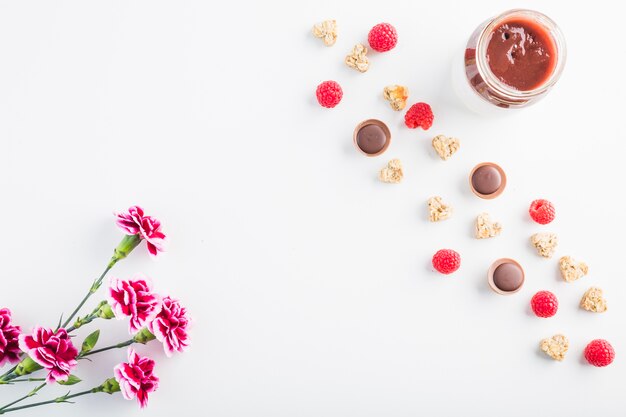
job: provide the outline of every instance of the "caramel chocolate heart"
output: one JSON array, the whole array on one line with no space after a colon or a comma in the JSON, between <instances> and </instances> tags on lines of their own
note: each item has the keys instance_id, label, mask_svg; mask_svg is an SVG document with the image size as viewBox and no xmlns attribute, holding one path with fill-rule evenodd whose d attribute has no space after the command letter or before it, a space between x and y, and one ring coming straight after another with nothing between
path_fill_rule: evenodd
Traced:
<instances>
[{"instance_id":1,"label":"caramel chocolate heart","mask_svg":"<svg viewBox=\"0 0 626 417\"><path fill-rule=\"evenodd\" d=\"M607 311L607 303L605 298L604 298L602 289L595 287L590 287L584 294L581 300L580 304L581 308L588 311L593 312L601 313Z\"/></svg>"},{"instance_id":2,"label":"caramel chocolate heart","mask_svg":"<svg viewBox=\"0 0 626 417\"><path fill-rule=\"evenodd\" d=\"M436 135L432 140L432 145L436 152L442 160L447 160L452 157L452 155L458 151L460 147L460 142L457 138L451 137L447 137L444 135Z\"/></svg>"},{"instance_id":3,"label":"caramel chocolate heart","mask_svg":"<svg viewBox=\"0 0 626 417\"><path fill-rule=\"evenodd\" d=\"M494 237L500 234L502 229L502 225L498 222L492 221L488 213L482 213L477 216L475 227L475 237L478 239L484 239Z\"/></svg>"},{"instance_id":4,"label":"caramel chocolate heart","mask_svg":"<svg viewBox=\"0 0 626 417\"><path fill-rule=\"evenodd\" d=\"M379 171L379 179L384 182L391 183L400 183L403 177L402 165L399 159L393 159L388 162L387 166Z\"/></svg>"},{"instance_id":5,"label":"caramel chocolate heart","mask_svg":"<svg viewBox=\"0 0 626 417\"><path fill-rule=\"evenodd\" d=\"M563 279L568 282L572 282L584 276L588 273L588 266L583 262L578 262L568 256L562 256L559 261L559 266L561 274Z\"/></svg>"},{"instance_id":6,"label":"caramel chocolate heart","mask_svg":"<svg viewBox=\"0 0 626 417\"><path fill-rule=\"evenodd\" d=\"M442 198L438 196L433 196L428 201L429 221L435 222L447 219L451 217L453 211L451 206L443 202Z\"/></svg>"},{"instance_id":7,"label":"caramel chocolate heart","mask_svg":"<svg viewBox=\"0 0 626 417\"><path fill-rule=\"evenodd\" d=\"M569 341L567 337L558 333L550 338L543 339L540 344L540 347L542 351L552 358L558 361L562 361L569 347Z\"/></svg>"}]
</instances>

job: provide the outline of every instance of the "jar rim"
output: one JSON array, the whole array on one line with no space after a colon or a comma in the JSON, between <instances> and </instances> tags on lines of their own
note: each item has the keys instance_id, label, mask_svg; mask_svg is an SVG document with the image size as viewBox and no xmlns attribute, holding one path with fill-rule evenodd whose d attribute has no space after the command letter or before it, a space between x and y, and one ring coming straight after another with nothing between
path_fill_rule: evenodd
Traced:
<instances>
[{"instance_id":1,"label":"jar rim","mask_svg":"<svg viewBox=\"0 0 626 417\"><path fill-rule=\"evenodd\" d=\"M542 95L554 85L561 75L566 59L566 47L564 37L559 27L552 19L541 13L533 10L525 9L511 9L493 18L487 23L479 34L476 49L476 64L478 72L485 82L487 84L505 98L510 98L514 102L520 100L525 100ZM556 63L552 72L547 80L539 86L531 90L520 90L510 86L501 81L492 71L487 60L487 47L490 40L490 35L502 22L516 16L521 16L529 18L543 26L550 35L554 43L556 50Z\"/></svg>"}]
</instances>

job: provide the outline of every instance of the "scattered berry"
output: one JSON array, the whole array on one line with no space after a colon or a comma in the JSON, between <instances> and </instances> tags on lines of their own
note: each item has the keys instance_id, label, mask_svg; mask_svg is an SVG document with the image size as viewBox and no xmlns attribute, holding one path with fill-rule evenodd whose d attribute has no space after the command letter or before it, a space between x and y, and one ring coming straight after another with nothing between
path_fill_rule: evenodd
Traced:
<instances>
[{"instance_id":1,"label":"scattered berry","mask_svg":"<svg viewBox=\"0 0 626 417\"><path fill-rule=\"evenodd\" d=\"M327 108L334 108L341 101L343 94L341 87L337 82L333 81L324 81L317 87L316 94L317 99L320 105Z\"/></svg>"},{"instance_id":2,"label":"scattered berry","mask_svg":"<svg viewBox=\"0 0 626 417\"><path fill-rule=\"evenodd\" d=\"M395 28L390 23L381 23L374 26L370 31L368 37L368 41L371 48L379 52L385 52L394 48L397 44L398 36Z\"/></svg>"},{"instance_id":3,"label":"scattered berry","mask_svg":"<svg viewBox=\"0 0 626 417\"><path fill-rule=\"evenodd\" d=\"M598 367L603 367L608 365L612 363L615 356L615 352L613 348L609 342L605 340L601 339L595 339L590 342L586 347L584 351L584 355L586 360L592 365Z\"/></svg>"},{"instance_id":4,"label":"scattered berry","mask_svg":"<svg viewBox=\"0 0 626 417\"><path fill-rule=\"evenodd\" d=\"M406 126L413 129L419 127L427 131L432 125L434 117L431 107L426 103L420 102L412 105L405 115L405 122Z\"/></svg>"},{"instance_id":5,"label":"scattered berry","mask_svg":"<svg viewBox=\"0 0 626 417\"><path fill-rule=\"evenodd\" d=\"M432 259L432 264L435 269L439 272L443 274L449 274L454 272L459 269L461 261L460 255L456 251L449 249L442 249L435 253Z\"/></svg>"},{"instance_id":6,"label":"scattered berry","mask_svg":"<svg viewBox=\"0 0 626 417\"><path fill-rule=\"evenodd\" d=\"M543 225L547 224L553 221L555 217L555 210L554 206L550 201L543 199L537 199L530 204L529 213L532 219L536 222Z\"/></svg>"},{"instance_id":7,"label":"scattered berry","mask_svg":"<svg viewBox=\"0 0 626 417\"><path fill-rule=\"evenodd\" d=\"M531 307L536 316L546 318L551 317L555 315L558 309L558 301L556 297L552 292L546 291L539 291L532 297L531 302Z\"/></svg>"}]
</instances>

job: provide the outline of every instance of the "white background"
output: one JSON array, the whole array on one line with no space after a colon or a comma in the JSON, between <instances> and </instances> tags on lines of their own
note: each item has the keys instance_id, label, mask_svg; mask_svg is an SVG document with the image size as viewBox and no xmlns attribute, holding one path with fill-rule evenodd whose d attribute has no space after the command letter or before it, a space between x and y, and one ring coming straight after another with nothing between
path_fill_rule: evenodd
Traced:
<instances>
[{"instance_id":1,"label":"white background","mask_svg":"<svg viewBox=\"0 0 626 417\"><path fill-rule=\"evenodd\" d=\"M0 306L7 306L26 331L36 324L54 326L61 312L69 312L103 268L121 235L110 214L136 203L161 220L171 241L168 253L153 263L142 245L111 273L124 278L140 271L152 276L158 290L181 298L195 319L190 352L167 360L156 343L137 349L156 358L161 385L143 412L119 395L80 397L75 405L55 405L20 413L24 416L90 415L193 416L431 416L624 415L626 363L624 245L625 112L623 13L611 2L596 1L583 7L557 2L493 1L460 2L328 1L245 4L238 2L21 1L0 3L0 143L1 239ZM450 65L474 28L487 18L514 6L538 9L559 22L568 43L568 62L557 88L538 105L503 117L480 117L461 107L450 86ZM343 65L343 56L380 21L392 22L400 33L398 47L385 54L371 53L371 69L363 75ZM410 102L428 101L436 112L431 131L409 130L381 97L383 87L394 82L410 87ZM467 174L476 163L489 160L501 163L510 178L505 194L493 201L478 200L467 188ZM517 258L524 265L528 278L522 292L505 298L488 290L485 274L490 262L504 256ZM352 130L359 121L373 117L387 121L394 139L386 155L366 159L352 147ZM72 391L98 385L125 356L125 351L110 351L75 371L85 382ZM596 337L610 340L618 353L613 366L595 369L581 359L585 344ZM542 320L529 314L529 298L539 289L553 290L561 304L556 317ZM447 278L432 271L429 258L441 247L458 249L464 261L460 270ZM313 98L316 85L327 78L337 80L344 88L344 100L333 111L319 107ZM564 363L553 362L538 350L538 341L559 331L570 337L571 347ZM559 279L556 259L565 254L587 261L590 275L570 285ZM473 218L484 210L505 225L502 236L481 242L472 238ZM526 213L531 199L547 197L557 205L557 220L547 227L533 224ZM537 231L556 231L561 241L555 260L539 258L527 241ZM576 307L584 291L593 284L605 289L609 312L597 316ZM457 209L452 220L431 225L426 219L426 199L439 194ZM448 163L436 158L429 141L437 133L460 137L462 148ZM402 159L407 176L401 185L378 183L377 172L392 156ZM331 49L309 34L312 24L335 17L341 34ZM127 339L125 323L95 323L102 329L101 346ZM29 390L27 385L0 388L2 405ZM38 401L66 392L61 386L41 390ZM78 343L93 327L79 332Z\"/></svg>"}]
</instances>

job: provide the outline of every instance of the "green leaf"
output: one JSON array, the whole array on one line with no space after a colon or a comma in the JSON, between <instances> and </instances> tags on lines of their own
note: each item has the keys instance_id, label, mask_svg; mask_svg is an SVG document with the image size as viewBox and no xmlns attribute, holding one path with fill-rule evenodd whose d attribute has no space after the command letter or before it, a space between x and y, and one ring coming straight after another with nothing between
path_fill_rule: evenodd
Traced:
<instances>
[{"instance_id":1,"label":"green leaf","mask_svg":"<svg viewBox=\"0 0 626 417\"><path fill-rule=\"evenodd\" d=\"M81 350L81 354L87 353L91 351L95 346L99 338L100 330L97 330L87 336L83 342Z\"/></svg>"},{"instance_id":2,"label":"green leaf","mask_svg":"<svg viewBox=\"0 0 626 417\"><path fill-rule=\"evenodd\" d=\"M57 382L61 385L67 385L67 386L76 384L82 381L80 378L75 375L71 374L70 374L67 381L59 381Z\"/></svg>"}]
</instances>

